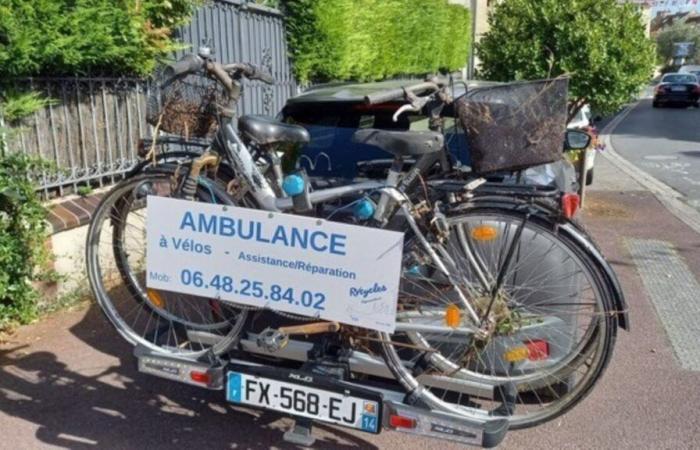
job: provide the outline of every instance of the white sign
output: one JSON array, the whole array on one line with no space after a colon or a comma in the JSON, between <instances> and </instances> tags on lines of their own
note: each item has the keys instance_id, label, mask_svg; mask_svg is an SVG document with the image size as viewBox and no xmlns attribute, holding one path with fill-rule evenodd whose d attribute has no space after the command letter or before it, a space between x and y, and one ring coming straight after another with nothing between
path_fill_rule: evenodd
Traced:
<instances>
[{"instance_id":1,"label":"white sign","mask_svg":"<svg viewBox=\"0 0 700 450\"><path fill-rule=\"evenodd\" d=\"M300 216L153 196L149 196L147 210L147 284L149 288L185 293L330 320L385 332L394 332L403 244L403 233L344 224Z\"/></svg>"}]
</instances>

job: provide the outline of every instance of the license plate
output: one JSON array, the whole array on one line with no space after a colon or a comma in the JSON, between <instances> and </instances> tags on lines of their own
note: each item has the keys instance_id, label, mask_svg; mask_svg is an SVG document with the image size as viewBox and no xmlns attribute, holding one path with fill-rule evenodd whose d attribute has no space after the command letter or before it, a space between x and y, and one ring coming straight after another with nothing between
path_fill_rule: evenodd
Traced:
<instances>
[{"instance_id":1,"label":"license plate","mask_svg":"<svg viewBox=\"0 0 700 450\"><path fill-rule=\"evenodd\" d=\"M686 87L684 86L672 86L671 89L671 91L676 92L684 92L686 91Z\"/></svg>"},{"instance_id":2,"label":"license plate","mask_svg":"<svg viewBox=\"0 0 700 450\"><path fill-rule=\"evenodd\" d=\"M373 433L379 433L380 427L382 400L380 395L371 391L348 386L332 379L304 372L272 370L268 368L252 368L237 366L228 372L226 395L228 401L233 403L252 406L276 411Z\"/></svg>"}]
</instances>

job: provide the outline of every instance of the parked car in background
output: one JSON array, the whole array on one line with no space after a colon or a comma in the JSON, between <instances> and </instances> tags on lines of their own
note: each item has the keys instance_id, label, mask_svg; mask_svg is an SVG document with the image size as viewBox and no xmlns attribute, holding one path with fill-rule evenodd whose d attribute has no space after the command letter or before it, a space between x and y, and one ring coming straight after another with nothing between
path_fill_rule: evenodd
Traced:
<instances>
[{"instance_id":1,"label":"parked car in background","mask_svg":"<svg viewBox=\"0 0 700 450\"><path fill-rule=\"evenodd\" d=\"M697 76L691 73L668 73L662 77L660 82L655 89L653 101L653 107L657 108L667 104L674 104L691 105L696 107L700 107L700 84Z\"/></svg>"},{"instance_id":2,"label":"parked car in background","mask_svg":"<svg viewBox=\"0 0 700 450\"><path fill-rule=\"evenodd\" d=\"M303 147L288 162L305 170L311 177L348 179L361 178L384 178L392 162L391 156L377 147L352 141L352 136L358 129L367 128L402 131L424 131L428 129L428 120L423 114L409 113L401 115L397 123L392 120L394 113L404 103L400 101L377 105L367 105L364 100L365 95L415 84L416 80L393 80L384 82L355 84L332 84L316 86L296 97L289 99L279 116L282 121L303 125L311 135L311 142ZM518 183L551 184L564 192L575 192L577 188L576 173L569 161L563 159L557 162L530 168L517 177L509 173L489 174L489 179ZM450 107L444 111L445 125L445 141L456 165L465 171L471 166L471 157L468 143L462 127L457 125ZM453 95L455 99L465 94L465 85L457 83ZM493 82L469 81L468 88L493 85Z\"/></svg>"},{"instance_id":3,"label":"parked car in background","mask_svg":"<svg viewBox=\"0 0 700 450\"><path fill-rule=\"evenodd\" d=\"M587 186L593 183L593 179L596 153L600 146L599 139L599 133L592 119L591 109L589 105L584 105L570 122L567 126L568 129L579 130L589 133L592 137L592 142L588 149L585 150L586 154L585 181Z\"/></svg>"},{"instance_id":4,"label":"parked car in background","mask_svg":"<svg viewBox=\"0 0 700 450\"><path fill-rule=\"evenodd\" d=\"M694 75L698 77L700 77L700 65L684 65L679 69L679 73L693 74Z\"/></svg>"}]
</instances>

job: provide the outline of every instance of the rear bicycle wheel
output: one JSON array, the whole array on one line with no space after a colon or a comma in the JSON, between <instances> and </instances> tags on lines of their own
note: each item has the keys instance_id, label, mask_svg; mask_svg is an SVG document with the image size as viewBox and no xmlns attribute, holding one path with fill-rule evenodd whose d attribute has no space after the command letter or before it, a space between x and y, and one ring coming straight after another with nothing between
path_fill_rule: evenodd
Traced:
<instances>
[{"instance_id":1,"label":"rear bicycle wheel","mask_svg":"<svg viewBox=\"0 0 700 450\"><path fill-rule=\"evenodd\" d=\"M179 191L175 169L160 168L122 181L107 194L95 212L88 231L86 258L90 285L100 307L119 333L131 344L143 346L154 351L196 358L207 353L222 354L230 348L242 328L246 318L246 311L228 303L203 297L147 288L145 260L146 238L146 199L148 195L173 196ZM232 204L224 191L212 183L202 179L194 197L198 201Z\"/></svg>"},{"instance_id":2,"label":"rear bicycle wheel","mask_svg":"<svg viewBox=\"0 0 700 450\"><path fill-rule=\"evenodd\" d=\"M454 287L416 245L408 252L401 284L396 333L382 336L385 356L398 380L419 399L438 409L474 416L495 415L507 417L512 428L529 427L553 419L578 403L590 390L607 366L616 336L616 320L611 316L612 304L604 277L584 251L564 235L556 234L536 218L525 220L522 214L494 209L479 209L449 219L450 238L433 246L482 320L488 312L489 336L479 338ZM500 278L500 289L493 291Z\"/></svg>"}]
</instances>

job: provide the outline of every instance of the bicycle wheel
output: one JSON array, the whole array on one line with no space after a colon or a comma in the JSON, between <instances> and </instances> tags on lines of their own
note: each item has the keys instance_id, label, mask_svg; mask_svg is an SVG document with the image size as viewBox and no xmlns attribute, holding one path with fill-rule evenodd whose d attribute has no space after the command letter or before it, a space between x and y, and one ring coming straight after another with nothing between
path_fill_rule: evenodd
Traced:
<instances>
[{"instance_id":1,"label":"bicycle wheel","mask_svg":"<svg viewBox=\"0 0 700 450\"><path fill-rule=\"evenodd\" d=\"M145 250L146 246L146 197L150 195L171 196L178 191L174 169L161 168L122 181L107 194L95 212L88 231L86 258L91 288L102 310L121 335L133 345L141 345L155 351L197 357L209 352L220 354L228 350L241 330L246 318L246 311L225 302L196 296L146 288ZM201 179L195 198L199 201L233 204L224 192L213 183Z\"/></svg>"},{"instance_id":2,"label":"bicycle wheel","mask_svg":"<svg viewBox=\"0 0 700 450\"><path fill-rule=\"evenodd\" d=\"M417 245L409 242L401 285L396 334L382 336L385 355L397 378L404 386L433 407L461 414L506 416L512 428L529 427L550 420L571 408L587 394L605 369L610 358L616 334L616 322L605 278L585 252L563 233L556 234L537 218L509 211L493 209L476 209L465 214L448 219L449 237L434 247L451 274L450 281ZM470 326L468 309L455 288L455 282L482 323Z\"/></svg>"}]
</instances>

